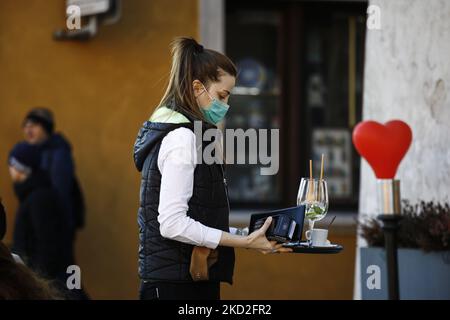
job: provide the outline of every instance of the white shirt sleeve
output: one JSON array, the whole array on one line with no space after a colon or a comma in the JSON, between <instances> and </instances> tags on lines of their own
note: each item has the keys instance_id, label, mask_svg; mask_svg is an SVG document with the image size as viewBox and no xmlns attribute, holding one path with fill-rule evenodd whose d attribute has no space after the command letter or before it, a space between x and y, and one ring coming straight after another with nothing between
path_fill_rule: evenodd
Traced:
<instances>
[{"instance_id":1,"label":"white shirt sleeve","mask_svg":"<svg viewBox=\"0 0 450 320\"><path fill-rule=\"evenodd\" d=\"M218 246L223 231L217 229L208 227L193 219L187 216L188 206L188 202L192 196L197 153L194 133L190 130L186 128L178 128L168 133L162 141L158 157L158 167L161 173L160 198L158 210L158 221L160 225L160 232L163 237L197 246L202 246L214 249Z\"/></svg>"}]
</instances>

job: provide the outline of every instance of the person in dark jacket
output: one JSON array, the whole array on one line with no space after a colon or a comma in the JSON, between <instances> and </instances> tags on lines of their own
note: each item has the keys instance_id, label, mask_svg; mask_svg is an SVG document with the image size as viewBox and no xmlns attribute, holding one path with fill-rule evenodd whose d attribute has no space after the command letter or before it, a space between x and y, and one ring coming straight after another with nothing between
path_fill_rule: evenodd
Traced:
<instances>
[{"instance_id":1,"label":"person in dark jacket","mask_svg":"<svg viewBox=\"0 0 450 320\"><path fill-rule=\"evenodd\" d=\"M217 162L210 163L197 158L197 151L200 146L204 151L212 141L204 141L194 133L197 124L204 130L209 129L217 131L217 123L222 120L229 107L227 101L234 85L237 74L236 68L229 58L218 52L204 48L192 38L177 38L172 45L173 60L169 85L157 109L141 129L134 146L135 165L142 175L138 215L139 233L139 275L141 279L140 299L190 300L195 299L220 299L220 282L232 284L235 257L233 248L246 248L258 250L264 253L287 252L292 251L267 239L265 233L271 223L271 218L267 219L261 228L246 236L237 234L229 227L229 207L224 165Z\"/></svg>"},{"instance_id":2,"label":"person in dark jacket","mask_svg":"<svg viewBox=\"0 0 450 320\"><path fill-rule=\"evenodd\" d=\"M62 213L64 209L58 196L52 187L47 173L39 169L41 152L39 147L24 142L16 145L9 154L9 169L14 186L14 190L19 202L19 207L17 212L13 237L13 251L21 256L29 267L47 277L54 279L61 278L68 266L73 264L72 253L69 236L70 228Z\"/></svg>"},{"instance_id":3,"label":"person in dark jacket","mask_svg":"<svg viewBox=\"0 0 450 320\"><path fill-rule=\"evenodd\" d=\"M69 297L77 298L83 295L81 289L70 293L66 289L67 267L74 264L71 227L64 216L64 206L62 206L60 198L52 186L48 173L40 169L41 153L41 147L23 142L16 145L10 153L8 161L10 174L13 182L15 193L19 201L19 206L16 216L12 251L20 256L31 269L47 279L55 280L61 290L67 291Z\"/></svg>"},{"instance_id":4,"label":"person in dark jacket","mask_svg":"<svg viewBox=\"0 0 450 320\"><path fill-rule=\"evenodd\" d=\"M57 192L63 206L67 221L75 234L75 229L81 229L84 225L84 202L79 184L76 177L71 145L63 135L59 133L55 133L55 127L54 118L52 112L45 108L39 107L31 110L26 116L23 124L25 140L32 145L39 145L42 150L40 164L40 168L48 173L53 187Z\"/></svg>"}]
</instances>

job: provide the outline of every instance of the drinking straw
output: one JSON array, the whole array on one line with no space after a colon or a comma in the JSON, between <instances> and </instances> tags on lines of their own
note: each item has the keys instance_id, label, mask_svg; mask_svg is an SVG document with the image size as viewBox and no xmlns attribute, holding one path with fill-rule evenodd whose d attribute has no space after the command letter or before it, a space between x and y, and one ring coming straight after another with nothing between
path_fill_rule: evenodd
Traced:
<instances>
[{"instance_id":1,"label":"drinking straw","mask_svg":"<svg viewBox=\"0 0 450 320\"><path fill-rule=\"evenodd\" d=\"M313 201L314 199L314 190L313 173L313 161L311 160L309 161L310 169L310 180L308 181L308 185L307 200L309 201Z\"/></svg>"},{"instance_id":2,"label":"drinking straw","mask_svg":"<svg viewBox=\"0 0 450 320\"><path fill-rule=\"evenodd\" d=\"M334 221L336 217L335 215L329 224L327 229L329 229Z\"/></svg>"},{"instance_id":3,"label":"drinking straw","mask_svg":"<svg viewBox=\"0 0 450 320\"><path fill-rule=\"evenodd\" d=\"M321 159L321 167L320 180L323 180L324 166L324 154L322 154Z\"/></svg>"}]
</instances>

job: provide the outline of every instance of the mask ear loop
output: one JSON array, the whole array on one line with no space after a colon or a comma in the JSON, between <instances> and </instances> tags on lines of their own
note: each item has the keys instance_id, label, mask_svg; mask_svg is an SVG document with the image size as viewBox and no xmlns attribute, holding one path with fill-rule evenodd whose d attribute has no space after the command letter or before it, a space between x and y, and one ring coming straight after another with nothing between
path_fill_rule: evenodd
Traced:
<instances>
[{"instance_id":1,"label":"mask ear loop","mask_svg":"<svg viewBox=\"0 0 450 320\"><path fill-rule=\"evenodd\" d=\"M203 92L206 92L209 97L212 103L213 100L214 101L213 97L211 96L206 88L202 82L202 85L205 91Z\"/></svg>"}]
</instances>

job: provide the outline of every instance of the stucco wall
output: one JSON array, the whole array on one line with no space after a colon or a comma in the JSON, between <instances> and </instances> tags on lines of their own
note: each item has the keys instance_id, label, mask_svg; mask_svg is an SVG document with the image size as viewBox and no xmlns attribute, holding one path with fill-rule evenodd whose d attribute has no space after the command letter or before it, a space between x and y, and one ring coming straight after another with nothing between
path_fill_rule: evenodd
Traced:
<instances>
[{"instance_id":1,"label":"stucco wall","mask_svg":"<svg viewBox=\"0 0 450 320\"><path fill-rule=\"evenodd\" d=\"M414 201L425 200L448 201L450 193L450 20L450 2L442 0L372 0L369 4L379 6L381 15L381 30L367 30L364 81L363 118L384 122L393 119L400 119L408 123L413 131L413 144L398 170L397 178L401 180L401 188L402 198ZM375 175L363 159L361 173L360 206L360 214L377 215ZM359 238L359 244L364 245L363 241Z\"/></svg>"}]
</instances>

